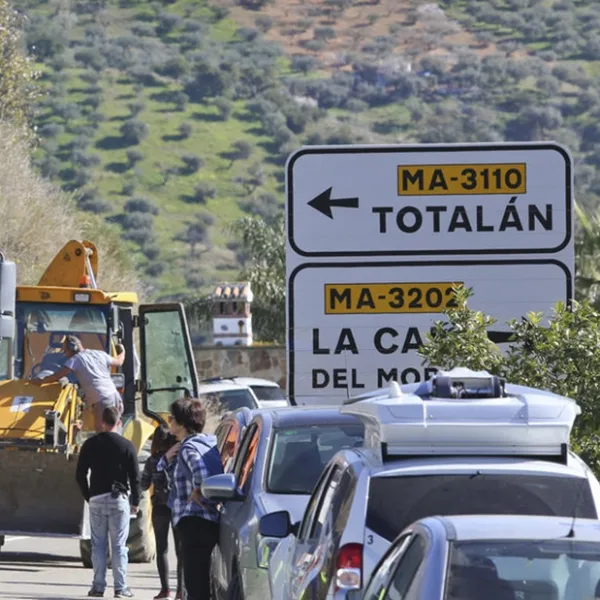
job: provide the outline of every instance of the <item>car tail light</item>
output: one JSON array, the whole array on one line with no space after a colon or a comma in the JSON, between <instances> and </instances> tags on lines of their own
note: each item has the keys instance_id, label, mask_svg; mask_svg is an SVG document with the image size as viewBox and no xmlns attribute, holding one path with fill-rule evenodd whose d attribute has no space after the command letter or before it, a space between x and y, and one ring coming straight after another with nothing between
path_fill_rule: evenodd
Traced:
<instances>
[{"instance_id":1,"label":"car tail light","mask_svg":"<svg viewBox=\"0 0 600 600\"><path fill-rule=\"evenodd\" d=\"M336 567L336 590L345 590L360 589L362 581L362 557L363 545L356 543L351 543L343 546L338 553Z\"/></svg>"}]
</instances>

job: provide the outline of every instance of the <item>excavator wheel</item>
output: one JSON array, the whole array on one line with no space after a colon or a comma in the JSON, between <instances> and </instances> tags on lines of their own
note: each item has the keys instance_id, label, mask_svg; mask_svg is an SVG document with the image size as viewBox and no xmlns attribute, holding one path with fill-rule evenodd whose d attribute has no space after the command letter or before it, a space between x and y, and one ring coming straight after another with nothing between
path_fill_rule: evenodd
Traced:
<instances>
[{"instance_id":1,"label":"excavator wheel","mask_svg":"<svg viewBox=\"0 0 600 600\"><path fill-rule=\"evenodd\" d=\"M82 563L83 567L87 569L91 569L93 565L91 559L91 540L80 539L80 556Z\"/></svg>"},{"instance_id":2,"label":"excavator wheel","mask_svg":"<svg viewBox=\"0 0 600 600\"><path fill-rule=\"evenodd\" d=\"M131 520L130 525L130 531L128 540L129 558L129 563L150 563L155 559L156 553L156 548L154 534L152 524L152 509L150 499L148 493L144 492L141 499L137 518Z\"/></svg>"},{"instance_id":3,"label":"excavator wheel","mask_svg":"<svg viewBox=\"0 0 600 600\"><path fill-rule=\"evenodd\" d=\"M128 540L129 558L129 563L150 563L155 559L156 553L156 546L152 522L152 507L148 491L142 493L137 518L131 520L130 525L130 531ZM141 449L138 456L139 468L140 473L142 473L146 460L150 457L151 440L148 440Z\"/></svg>"},{"instance_id":4,"label":"excavator wheel","mask_svg":"<svg viewBox=\"0 0 600 600\"><path fill-rule=\"evenodd\" d=\"M91 553L91 540L87 539L80 539L80 555L82 563L85 568L91 569L93 565L92 566ZM110 556L108 556L109 561L108 564L110 567Z\"/></svg>"}]
</instances>

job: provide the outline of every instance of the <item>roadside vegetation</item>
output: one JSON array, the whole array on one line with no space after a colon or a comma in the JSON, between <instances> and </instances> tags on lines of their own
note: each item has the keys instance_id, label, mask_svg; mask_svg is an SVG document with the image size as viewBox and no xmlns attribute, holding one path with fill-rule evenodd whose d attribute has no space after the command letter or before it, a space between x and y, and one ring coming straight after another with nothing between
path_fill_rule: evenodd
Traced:
<instances>
[{"instance_id":1,"label":"roadside vegetation","mask_svg":"<svg viewBox=\"0 0 600 600\"><path fill-rule=\"evenodd\" d=\"M600 23L600 4L587 0L495 0L491 1L351 0L162 0L79 0L68 5L56 0L23 0L18 7L27 14L26 46L42 73L40 81L47 94L37 104L36 122L42 142L34 157L38 170L75 197L78 208L108 221L129 249L153 298L192 298L205 295L213 282L235 278L249 266L234 225L240 218L256 216L268 223L282 211L284 195L283 165L289 153L303 144L487 141L553 139L568 145L576 160L576 198L592 220L597 210L600 186L597 170L599 71L594 33Z\"/></svg>"},{"instance_id":2,"label":"roadside vegetation","mask_svg":"<svg viewBox=\"0 0 600 600\"><path fill-rule=\"evenodd\" d=\"M34 64L22 52L22 21L5 0L0 0L0 156L0 249L6 258L18 264L18 281L22 284L35 284L54 256L68 240L88 237L98 243L100 256L100 283L110 289L123 289L143 292L142 286L136 275L134 264L128 259L118 236L114 234L104 221L78 211L73 201L61 188L43 177L34 168L30 159L35 139L29 124L37 101L43 96Z\"/></svg>"}]
</instances>

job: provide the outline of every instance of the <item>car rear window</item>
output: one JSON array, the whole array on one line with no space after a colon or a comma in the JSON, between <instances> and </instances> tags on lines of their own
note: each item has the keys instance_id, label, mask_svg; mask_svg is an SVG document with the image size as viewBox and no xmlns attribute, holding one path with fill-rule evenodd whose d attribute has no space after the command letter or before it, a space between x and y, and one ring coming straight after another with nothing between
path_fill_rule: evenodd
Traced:
<instances>
[{"instance_id":1,"label":"car rear window","mask_svg":"<svg viewBox=\"0 0 600 600\"><path fill-rule=\"evenodd\" d=\"M214 410L219 412L234 411L240 408L245 407L255 410L258 406L255 399L250 391L245 389L234 389L220 392L216 392L200 395L199 399L203 401Z\"/></svg>"},{"instance_id":2,"label":"car rear window","mask_svg":"<svg viewBox=\"0 0 600 600\"><path fill-rule=\"evenodd\" d=\"M436 515L481 514L513 514L588 518L597 519L597 514L589 484L586 479L578 478L527 474L523 475L473 474L469 475L444 475L377 477L371 478L367 514L366 527L391 542L406 527L416 520Z\"/></svg>"},{"instance_id":3,"label":"car rear window","mask_svg":"<svg viewBox=\"0 0 600 600\"><path fill-rule=\"evenodd\" d=\"M277 401L286 400L285 394L281 388L272 386L266 386L252 385L251 388L255 394L259 401Z\"/></svg>"},{"instance_id":4,"label":"car rear window","mask_svg":"<svg viewBox=\"0 0 600 600\"><path fill-rule=\"evenodd\" d=\"M600 548L597 542L581 541L576 537L569 539L537 539L464 541L452 543L444 596L444 600L468 600L472 598L513 598L537 600L552 600L563 598L580 600L599 597L597 584L600 574Z\"/></svg>"},{"instance_id":5,"label":"car rear window","mask_svg":"<svg viewBox=\"0 0 600 600\"><path fill-rule=\"evenodd\" d=\"M364 437L364 427L361 422L345 424L327 424L280 429L275 431L270 454L270 462L268 470L267 490L272 493L285 494L310 494L323 470L332 457L341 449L362 446Z\"/></svg>"}]
</instances>

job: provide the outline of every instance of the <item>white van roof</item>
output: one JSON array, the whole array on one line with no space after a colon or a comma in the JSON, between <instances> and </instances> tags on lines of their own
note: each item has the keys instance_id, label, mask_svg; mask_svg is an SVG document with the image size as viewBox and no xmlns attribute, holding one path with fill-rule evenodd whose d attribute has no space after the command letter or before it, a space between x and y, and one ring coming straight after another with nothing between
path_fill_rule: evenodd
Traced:
<instances>
[{"instance_id":1,"label":"white van roof","mask_svg":"<svg viewBox=\"0 0 600 600\"><path fill-rule=\"evenodd\" d=\"M375 448L388 456L446 455L473 455L561 457L565 460L572 428L581 408L571 399L542 390L509 384L487 372L459 368L446 372L439 372L427 382L402 386L393 381L388 389L354 398L341 408L342 412L356 415L366 423L365 446Z\"/></svg>"}]
</instances>

